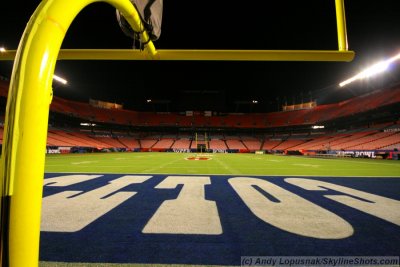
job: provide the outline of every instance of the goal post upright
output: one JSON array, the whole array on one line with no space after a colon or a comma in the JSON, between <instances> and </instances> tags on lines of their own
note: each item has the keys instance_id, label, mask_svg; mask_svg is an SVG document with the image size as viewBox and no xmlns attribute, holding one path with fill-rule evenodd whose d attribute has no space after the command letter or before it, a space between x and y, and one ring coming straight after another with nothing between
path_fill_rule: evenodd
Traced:
<instances>
[{"instance_id":1,"label":"goal post upright","mask_svg":"<svg viewBox=\"0 0 400 267\"><path fill-rule=\"evenodd\" d=\"M347 30L346 24L345 11L344 0L335 0L336 19L337 23L337 28L338 46L338 50L343 52L347 52L348 51Z\"/></svg>"},{"instance_id":2,"label":"goal post upright","mask_svg":"<svg viewBox=\"0 0 400 267\"><path fill-rule=\"evenodd\" d=\"M209 149L208 141L207 136L207 132L205 132L204 135L205 143L206 153L208 153Z\"/></svg>"}]
</instances>

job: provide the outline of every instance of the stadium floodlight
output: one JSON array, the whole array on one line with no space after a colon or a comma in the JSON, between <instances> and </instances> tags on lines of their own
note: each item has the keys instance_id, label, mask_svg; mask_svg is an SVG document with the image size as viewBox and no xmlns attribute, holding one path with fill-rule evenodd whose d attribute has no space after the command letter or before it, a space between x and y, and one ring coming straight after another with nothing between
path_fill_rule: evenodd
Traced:
<instances>
[{"instance_id":1,"label":"stadium floodlight","mask_svg":"<svg viewBox=\"0 0 400 267\"><path fill-rule=\"evenodd\" d=\"M53 75L53 79L65 85L66 84L69 82L63 78L60 77L56 75Z\"/></svg>"},{"instance_id":2,"label":"stadium floodlight","mask_svg":"<svg viewBox=\"0 0 400 267\"><path fill-rule=\"evenodd\" d=\"M326 127L322 125L315 125L310 128L315 129L323 129Z\"/></svg>"},{"instance_id":3,"label":"stadium floodlight","mask_svg":"<svg viewBox=\"0 0 400 267\"><path fill-rule=\"evenodd\" d=\"M342 87L346 86L348 84L357 80L365 79L385 71L389 68L390 64L395 61L400 59L400 54L397 55L387 60L379 62L375 64L361 72L354 76L340 83L339 86Z\"/></svg>"},{"instance_id":4,"label":"stadium floodlight","mask_svg":"<svg viewBox=\"0 0 400 267\"><path fill-rule=\"evenodd\" d=\"M4 53L5 51L6 53L6 49L4 47L0 47L0 52Z\"/></svg>"}]
</instances>

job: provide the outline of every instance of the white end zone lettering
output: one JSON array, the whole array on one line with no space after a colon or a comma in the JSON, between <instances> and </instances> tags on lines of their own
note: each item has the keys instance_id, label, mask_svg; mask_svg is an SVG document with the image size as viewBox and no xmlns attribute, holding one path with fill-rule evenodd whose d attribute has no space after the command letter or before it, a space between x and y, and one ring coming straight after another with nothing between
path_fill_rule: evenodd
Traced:
<instances>
[{"instance_id":1,"label":"white end zone lettering","mask_svg":"<svg viewBox=\"0 0 400 267\"><path fill-rule=\"evenodd\" d=\"M222 228L216 202L205 199L205 185L211 184L210 177L202 176L169 176L154 188L161 189L173 189L180 184L184 184L176 200L165 200L143 229L142 233L175 234L193 234L216 235L222 234Z\"/></svg>"},{"instance_id":2,"label":"white end zone lettering","mask_svg":"<svg viewBox=\"0 0 400 267\"><path fill-rule=\"evenodd\" d=\"M299 178L286 178L285 181L289 183L307 190L326 191L328 188L345 194L347 195L326 195L325 197L361 211L370 214L400 226L400 201L376 195L343 186L338 185L323 181ZM365 201L353 197L355 197L367 200Z\"/></svg>"},{"instance_id":3,"label":"white end zone lettering","mask_svg":"<svg viewBox=\"0 0 400 267\"><path fill-rule=\"evenodd\" d=\"M228 180L230 184L254 215L265 222L285 231L304 236L322 239L339 239L348 237L352 235L354 231L352 226L345 220L333 213L272 183L261 179L244 177L235 177ZM253 187L257 186L278 200L280 202L274 202L270 200Z\"/></svg>"},{"instance_id":4,"label":"white end zone lettering","mask_svg":"<svg viewBox=\"0 0 400 267\"><path fill-rule=\"evenodd\" d=\"M73 197L83 191L66 191L43 198L42 215L45 219L41 222L41 230L52 232L75 232L82 229L106 213L136 194L136 192L121 192L113 193L131 184L142 183L153 176L124 176L109 182L109 184L75 197ZM81 175L81 181L97 178L96 177L88 175ZM63 178L54 178L54 180L60 179L58 185L63 186L68 183ZM78 182L76 176L74 183ZM103 199L104 196L111 195ZM56 184L50 186L57 186L57 182Z\"/></svg>"}]
</instances>

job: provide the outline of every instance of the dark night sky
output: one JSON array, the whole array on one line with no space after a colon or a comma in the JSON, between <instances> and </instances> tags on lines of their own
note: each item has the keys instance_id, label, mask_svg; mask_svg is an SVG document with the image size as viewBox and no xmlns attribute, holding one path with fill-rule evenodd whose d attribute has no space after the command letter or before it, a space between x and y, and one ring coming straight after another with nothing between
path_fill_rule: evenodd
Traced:
<instances>
[{"instance_id":1,"label":"dark night sky","mask_svg":"<svg viewBox=\"0 0 400 267\"><path fill-rule=\"evenodd\" d=\"M55 95L85 102L90 97L95 99L115 101L130 109L167 111L204 110L239 112L258 112L275 111L285 98L288 103L306 101L312 97L323 103L355 95L384 86L400 82L399 61L392 66L393 70L363 83L359 82L343 89L336 88L338 83L355 74L365 67L378 61L400 53L400 18L397 7L399 0L346 0L346 8L349 48L357 53L352 63L334 62L172 62L106 61L58 61L55 72L69 80L68 86L55 85ZM166 0L164 4L163 24L161 38L154 43L158 49L297 49L337 50L337 42L334 0L316 0L298 1L290 0L268 1L231 1L227 0L209 1ZM84 9L71 25L63 44L63 48L130 48L133 42L122 33L116 21L114 8L105 3L95 3ZM6 1L2 4L0 20L0 45L10 49L16 49L24 28L39 1L30 0L29 3L17 1ZM12 62L0 62L0 75L10 77ZM169 104L161 103L151 106L145 102L148 98L171 101ZM237 104L253 99L260 101L257 105Z\"/></svg>"}]
</instances>

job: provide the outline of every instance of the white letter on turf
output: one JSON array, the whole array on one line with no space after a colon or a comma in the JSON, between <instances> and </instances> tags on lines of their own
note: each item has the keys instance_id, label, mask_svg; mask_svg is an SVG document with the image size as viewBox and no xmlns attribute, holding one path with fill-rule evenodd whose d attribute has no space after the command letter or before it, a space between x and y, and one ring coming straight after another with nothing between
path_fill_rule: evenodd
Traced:
<instances>
[{"instance_id":1,"label":"white letter on turf","mask_svg":"<svg viewBox=\"0 0 400 267\"><path fill-rule=\"evenodd\" d=\"M161 189L173 189L180 184L184 184L176 200L165 200L143 229L142 233L184 234L193 234L216 235L222 234L222 228L217 208L215 201L205 200L205 185L211 184L209 177L191 176L169 176L154 188Z\"/></svg>"},{"instance_id":2,"label":"white letter on turf","mask_svg":"<svg viewBox=\"0 0 400 267\"><path fill-rule=\"evenodd\" d=\"M60 176L44 179L44 185L47 186L54 186L56 187L67 186L94 179L102 176L104 175L66 175L64 176Z\"/></svg>"},{"instance_id":3,"label":"white letter on turf","mask_svg":"<svg viewBox=\"0 0 400 267\"><path fill-rule=\"evenodd\" d=\"M348 195L325 195L325 197L377 217L400 226L400 201L357 190L343 186L317 180L297 178L288 178L284 180L289 183L300 187L307 190L327 191L325 190L330 189L343 193ZM364 200L354 198L355 196Z\"/></svg>"},{"instance_id":4,"label":"white letter on turf","mask_svg":"<svg viewBox=\"0 0 400 267\"><path fill-rule=\"evenodd\" d=\"M333 213L325 209L270 182L260 179L244 177L236 177L228 180L230 184L254 215L265 222L270 224L280 229L299 235L323 239L339 239L348 237L353 234L353 229L351 225L340 217ZM270 200L253 187L257 186L267 193L278 200L280 202L274 202Z\"/></svg>"},{"instance_id":5,"label":"white letter on turf","mask_svg":"<svg viewBox=\"0 0 400 267\"><path fill-rule=\"evenodd\" d=\"M104 186L80 195L73 197L83 191L66 191L43 198L42 217L41 230L53 232L74 232L80 230L128 199L136 194L136 192L121 192L113 193L131 184L142 183L153 176L124 176L117 179L110 181L110 183ZM106 195L107 197L103 199Z\"/></svg>"}]
</instances>

